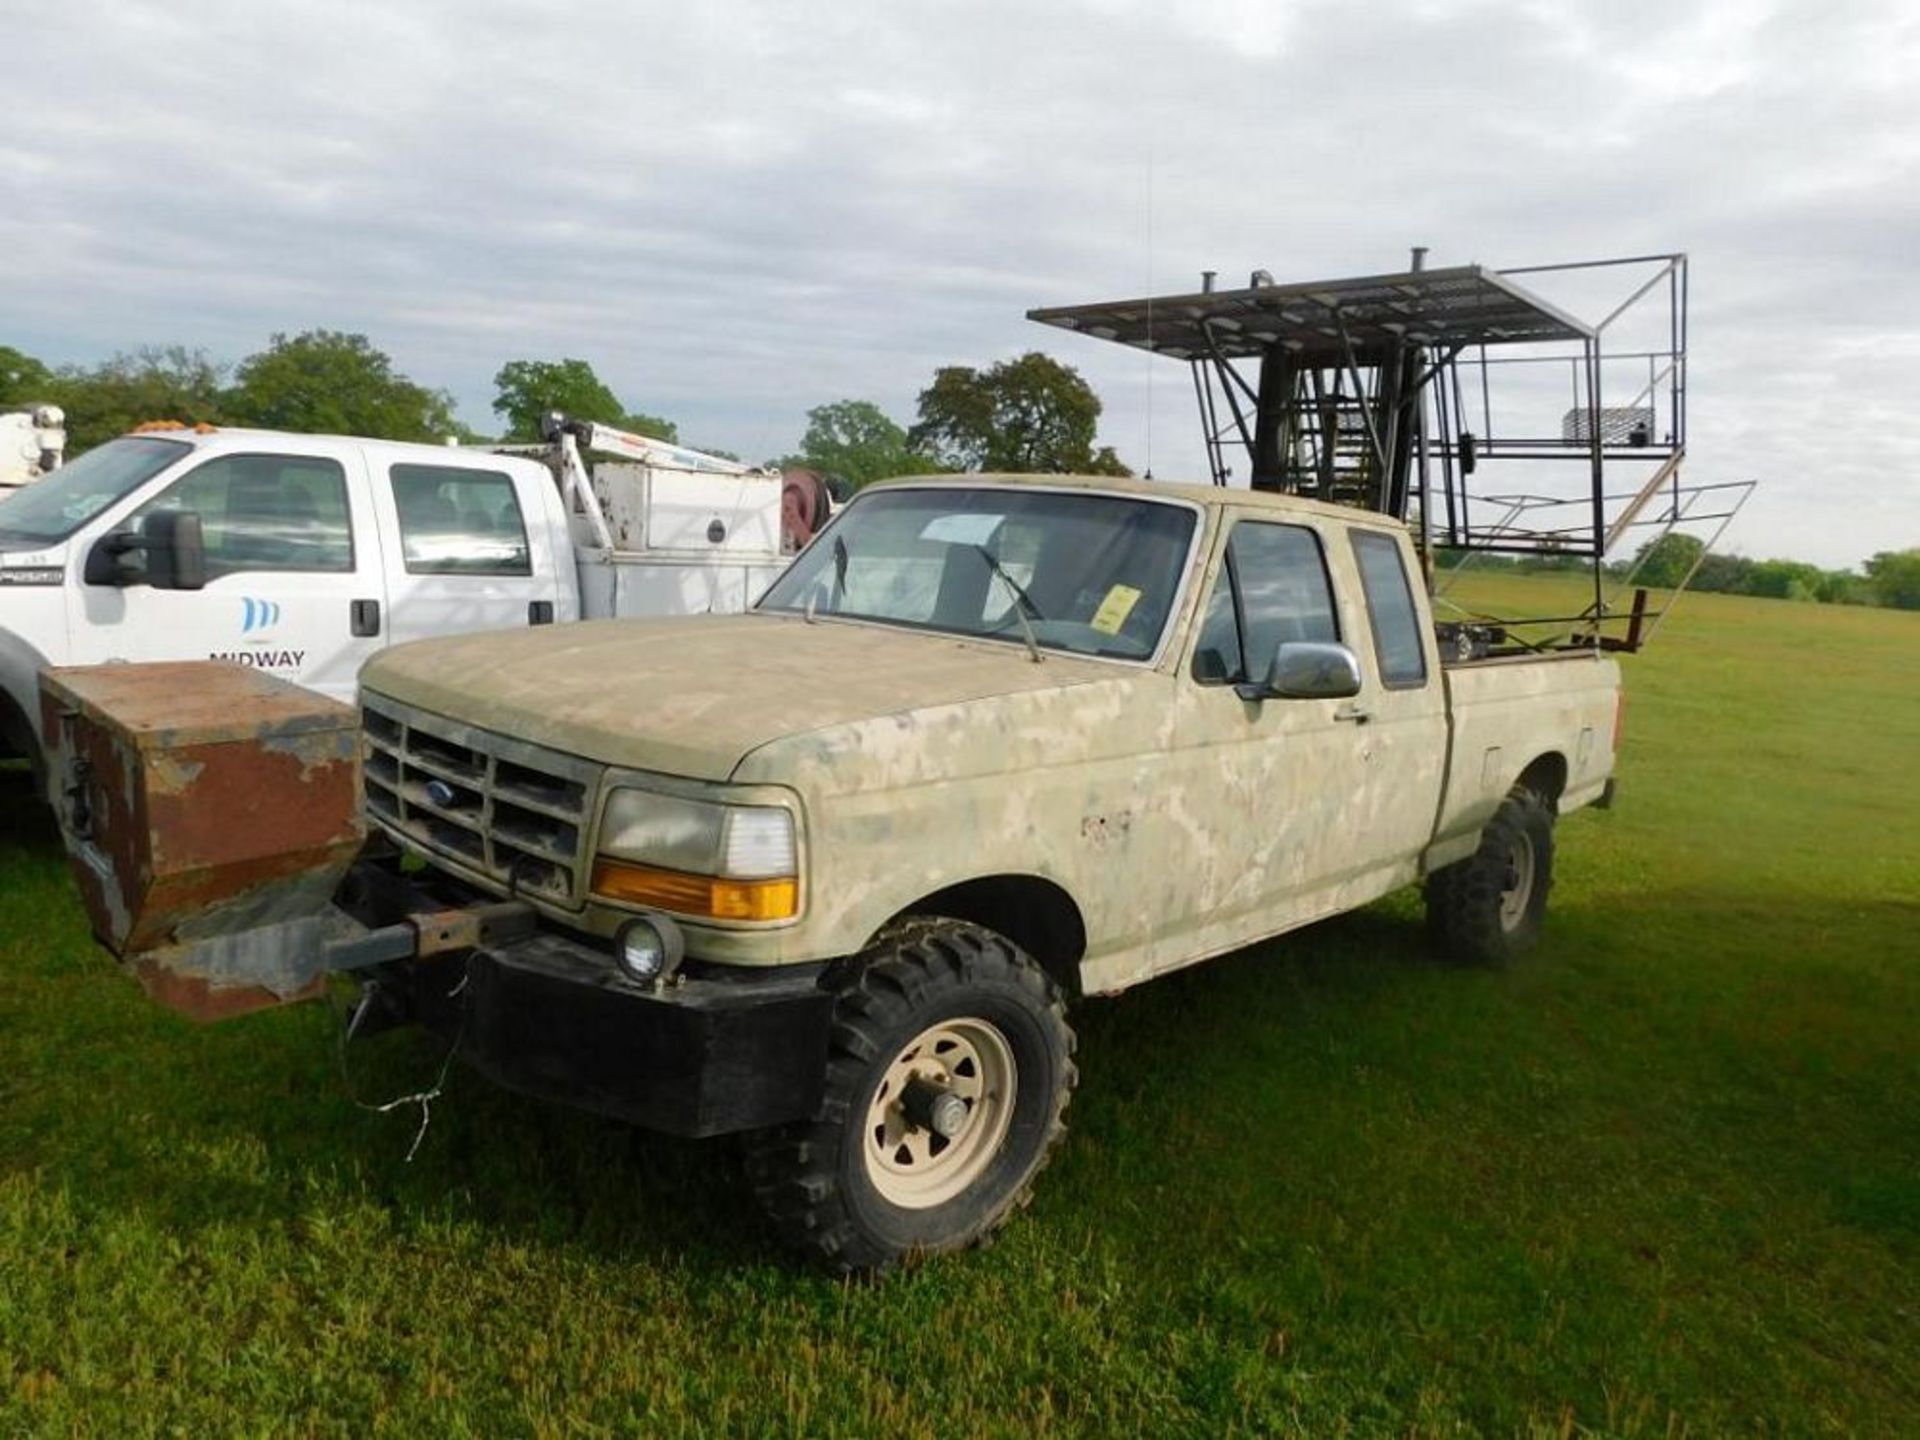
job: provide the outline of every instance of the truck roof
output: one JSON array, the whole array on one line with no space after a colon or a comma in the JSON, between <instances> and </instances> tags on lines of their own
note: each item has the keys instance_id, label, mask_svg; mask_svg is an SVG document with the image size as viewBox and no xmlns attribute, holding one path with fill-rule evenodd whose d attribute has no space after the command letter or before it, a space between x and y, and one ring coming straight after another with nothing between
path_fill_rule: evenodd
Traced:
<instances>
[{"instance_id":1,"label":"truck roof","mask_svg":"<svg viewBox=\"0 0 1920 1440\"><path fill-rule=\"evenodd\" d=\"M891 478L868 488L903 486L988 484L1097 490L1116 494L1178 500L1205 506L1241 506L1290 514L1406 529L1404 522L1384 514L1287 494L1203 483L1097 475L1045 473L980 472L932 474Z\"/></svg>"},{"instance_id":2,"label":"truck roof","mask_svg":"<svg viewBox=\"0 0 1920 1440\"><path fill-rule=\"evenodd\" d=\"M429 456L444 457L448 455L481 456L495 460L510 461L529 457L499 454L490 448L478 445L451 445L381 439L376 437L289 431L231 426L157 426L141 427L125 433L133 437L152 437L182 442L200 448L236 440L262 444L284 443L289 440L355 445L372 445L414 453L425 463Z\"/></svg>"}]
</instances>

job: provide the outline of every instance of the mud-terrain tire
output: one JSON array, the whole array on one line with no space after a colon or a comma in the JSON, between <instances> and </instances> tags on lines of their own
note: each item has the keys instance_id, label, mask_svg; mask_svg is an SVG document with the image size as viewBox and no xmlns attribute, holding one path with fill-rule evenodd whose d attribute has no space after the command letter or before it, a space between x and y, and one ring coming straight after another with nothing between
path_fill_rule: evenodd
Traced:
<instances>
[{"instance_id":1,"label":"mud-terrain tire","mask_svg":"<svg viewBox=\"0 0 1920 1440\"><path fill-rule=\"evenodd\" d=\"M1485 826L1476 854L1432 873L1426 881L1425 894L1430 926L1445 955L1458 963L1495 967L1510 966L1539 940L1553 875L1554 813L1548 802L1530 788L1515 787Z\"/></svg>"},{"instance_id":2,"label":"mud-terrain tire","mask_svg":"<svg viewBox=\"0 0 1920 1440\"><path fill-rule=\"evenodd\" d=\"M887 932L847 967L835 1005L823 1102L817 1117L749 1135L746 1152L747 1176L781 1238L839 1273L879 1271L903 1260L959 1249L985 1241L1029 1196L1031 1183L1064 1133L1064 1114L1075 1081L1074 1040L1058 990L1038 965L1008 939L974 924L917 918Z\"/></svg>"}]
</instances>

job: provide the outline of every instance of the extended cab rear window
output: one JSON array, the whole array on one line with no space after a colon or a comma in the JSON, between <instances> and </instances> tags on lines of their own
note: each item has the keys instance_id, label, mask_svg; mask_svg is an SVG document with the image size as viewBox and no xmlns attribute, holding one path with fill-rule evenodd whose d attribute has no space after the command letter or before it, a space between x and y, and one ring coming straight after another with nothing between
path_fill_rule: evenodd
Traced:
<instances>
[{"instance_id":1,"label":"extended cab rear window","mask_svg":"<svg viewBox=\"0 0 1920 1440\"><path fill-rule=\"evenodd\" d=\"M389 471L396 508L406 570L411 574L525 576L532 574L531 555L521 509L510 476L504 472L422 464L394 464Z\"/></svg>"},{"instance_id":2,"label":"extended cab rear window","mask_svg":"<svg viewBox=\"0 0 1920 1440\"><path fill-rule=\"evenodd\" d=\"M1381 682L1389 688L1417 688L1428 678L1425 650L1401 546L1393 537L1379 532L1356 529L1350 532L1370 618Z\"/></svg>"}]
</instances>

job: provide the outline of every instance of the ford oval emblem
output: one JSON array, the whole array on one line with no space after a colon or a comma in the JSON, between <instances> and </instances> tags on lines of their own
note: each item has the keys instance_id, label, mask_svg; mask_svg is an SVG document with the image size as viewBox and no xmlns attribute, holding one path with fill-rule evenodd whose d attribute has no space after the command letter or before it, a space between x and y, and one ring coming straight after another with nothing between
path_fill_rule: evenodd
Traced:
<instances>
[{"instance_id":1,"label":"ford oval emblem","mask_svg":"<svg viewBox=\"0 0 1920 1440\"><path fill-rule=\"evenodd\" d=\"M435 805L444 809L453 807L457 798L456 793L451 785L441 779L435 778L426 782L425 791L427 798Z\"/></svg>"}]
</instances>

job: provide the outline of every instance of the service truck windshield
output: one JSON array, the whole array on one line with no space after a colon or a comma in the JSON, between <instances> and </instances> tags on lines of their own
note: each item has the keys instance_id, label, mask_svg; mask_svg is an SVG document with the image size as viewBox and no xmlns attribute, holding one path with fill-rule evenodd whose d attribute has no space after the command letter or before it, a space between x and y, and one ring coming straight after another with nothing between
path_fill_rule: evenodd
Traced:
<instances>
[{"instance_id":1,"label":"service truck windshield","mask_svg":"<svg viewBox=\"0 0 1920 1440\"><path fill-rule=\"evenodd\" d=\"M124 437L92 449L46 477L0 501L0 548L30 548L57 543L193 448L184 442L153 437Z\"/></svg>"},{"instance_id":2,"label":"service truck windshield","mask_svg":"<svg viewBox=\"0 0 1920 1440\"><path fill-rule=\"evenodd\" d=\"M1177 598L1197 517L1185 506L1097 494L958 487L875 491L851 504L769 590L758 608L847 617L1023 644L1029 637L1041 648L1119 659L1144 660L1155 654Z\"/></svg>"}]
</instances>

